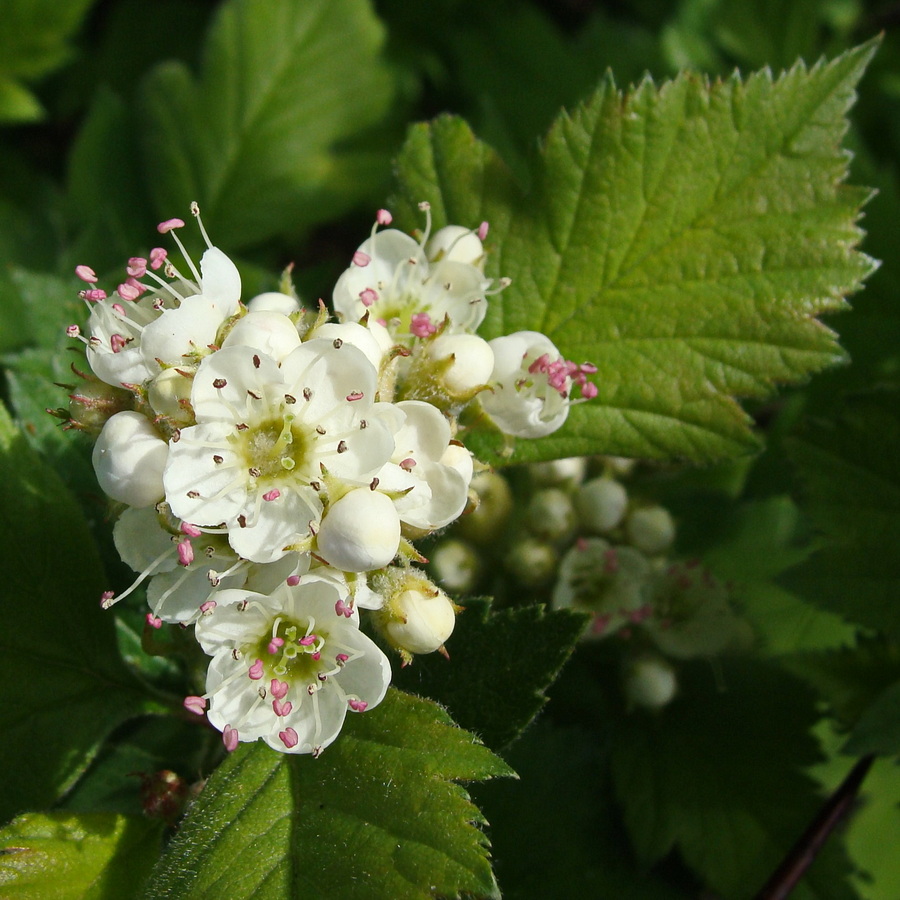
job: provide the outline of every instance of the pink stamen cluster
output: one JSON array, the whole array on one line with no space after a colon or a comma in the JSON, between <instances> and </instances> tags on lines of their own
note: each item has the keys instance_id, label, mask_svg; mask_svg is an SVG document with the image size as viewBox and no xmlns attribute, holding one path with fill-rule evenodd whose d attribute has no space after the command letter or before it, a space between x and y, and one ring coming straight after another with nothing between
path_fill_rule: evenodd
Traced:
<instances>
[{"instance_id":1,"label":"pink stamen cluster","mask_svg":"<svg viewBox=\"0 0 900 900\"><path fill-rule=\"evenodd\" d=\"M428 313L423 312L415 314L411 317L410 332L415 336L421 338L425 338L435 333L437 329L432 322Z\"/></svg>"},{"instance_id":2,"label":"pink stamen cluster","mask_svg":"<svg viewBox=\"0 0 900 900\"><path fill-rule=\"evenodd\" d=\"M586 399L591 399L597 396L598 390L596 385L587 381L587 376L598 372L597 367L590 363L577 364L571 361L561 359L554 361L550 360L549 354L544 353L530 364L528 370L532 374L541 373L546 374L549 386L555 390L563 397L568 396L569 386L569 380L580 387L582 396Z\"/></svg>"}]
</instances>

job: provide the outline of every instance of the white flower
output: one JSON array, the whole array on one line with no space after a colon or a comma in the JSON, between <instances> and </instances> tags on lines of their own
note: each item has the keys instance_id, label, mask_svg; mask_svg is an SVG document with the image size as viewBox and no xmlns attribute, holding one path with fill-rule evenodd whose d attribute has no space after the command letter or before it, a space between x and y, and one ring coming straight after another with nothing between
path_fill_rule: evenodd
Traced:
<instances>
[{"instance_id":1,"label":"white flower","mask_svg":"<svg viewBox=\"0 0 900 900\"><path fill-rule=\"evenodd\" d=\"M596 395L596 386L586 381L586 375L596 372L596 367L590 364L577 365L564 359L550 339L539 332L523 331L495 339L490 342L494 355L494 368L490 378L490 390L483 392L480 397L483 408L504 433L517 437L534 438L546 436L562 426L568 415L573 381L581 386L583 395L587 400Z\"/></svg>"},{"instance_id":2,"label":"white flower","mask_svg":"<svg viewBox=\"0 0 900 900\"><path fill-rule=\"evenodd\" d=\"M571 608L592 613L595 617L588 627L587 635L598 638L609 635L629 624L642 624L654 613L651 603L651 568L645 557L631 547L614 547L601 538L582 539L563 557L552 596L553 604L556 608Z\"/></svg>"},{"instance_id":3,"label":"white flower","mask_svg":"<svg viewBox=\"0 0 900 900\"><path fill-rule=\"evenodd\" d=\"M250 311L270 311L288 315L299 312L301 308L300 304L294 296L280 292L266 292L255 296L246 303Z\"/></svg>"},{"instance_id":4,"label":"white flower","mask_svg":"<svg viewBox=\"0 0 900 900\"><path fill-rule=\"evenodd\" d=\"M426 242L431 220L428 212L429 220L425 239L420 243L397 229L377 230L356 250L351 266L340 276L333 293L334 309L347 321L358 321L368 312L371 319L388 327L395 342L410 345L414 338L430 335L449 316L449 332L474 332L485 316L487 306L486 297L492 282L482 272L483 252L480 239L471 231L460 229L461 234L437 233L433 247Z\"/></svg>"},{"instance_id":5,"label":"white flower","mask_svg":"<svg viewBox=\"0 0 900 900\"><path fill-rule=\"evenodd\" d=\"M412 528L426 533L445 526L454 521L466 506L473 467L471 455L464 447L451 442L451 426L437 408L423 401L403 401L393 406L404 414L405 421L395 434L395 445L390 462L377 473L379 491L400 494L394 502L401 521Z\"/></svg>"},{"instance_id":6,"label":"white flower","mask_svg":"<svg viewBox=\"0 0 900 900\"><path fill-rule=\"evenodd\" d=\"M213 657L207 675L205 695L185 699L186 708L201 714L209 701L208 720L223 733L225 746L231 751L241 741L263 740L277 751L317 755L337 738L348 710L361 712L376 706L384 697L390 681L390 666L385 654L359 630L357 613L336 612L347 599L335 582L306 575L295 588L284 584L268 596L241 590L220 591L216 607L196 624L196 635L204 651Z\"/></svg>"},{"instance_id":7,"label":"white flower","mask_svg":"<svg viewBox=\"0 0 900 900\"><path fill-rule=\"evenodd\" d=\"M210 528L224 522L232 548L242 557L258 562L270 562L283 556L291 545L310 540L322 516L329 478L349 486L366 486L393 453L395 420L386 404L374 403L377 373L362 353L353 347L325 340L310 340L289 354L280 367L267 355L244 346L224 348L203 360L195 375L191 398L197 424L182 430L172 441L164 477L166 498L174 514L185 521Z\"/></svg>"},{"instance_id":8,"label":"white flower","mask_svg":"<svg viewBox=\"0 0 900 900\"><path fill-rule=\"evenodd\" d=\"M127 278L110 298L103 290L92 289L82 294L86 299L95 301L88 324L87 359L95 374L102 380L114 386L142 384L168 366L195 366L200 357L209 353L222 323L238 312L241 287L239 272L229 258L219 249L212 246L201 223L200 227L208 246L197 268L173 232L174 238L183 252L194 279L190 280L175 269L162 248L154 248L149 260L135 257L128 261ZM159 225L160 233L168 233L185 224L179 220L170 220ZM165 265L166 274L175 280L167 281L152 271ZM80 278L87 267L80 267ZM195 205L193 211L200 221Z\"/></svg>"},{"instance_id":9,"label":"white flower","mask_svg":"<svg viewBox=\"0 0 900 900\"><path fill-rule=\"evenodd\" d=\"M147 601L151 611L148 618L155 624L159 622L190 624L215 606L217 591L232 588L244 588L260 593L269 593L288 578L304 574L310 565L308 555L292 553L271 564L256 564L238 557L230 547L225 536L204 533L194 526L168 519L152 507L125 510L116 523L113 533L116 548L123 561L140 575L130 588L114 599L108 595L104 607L122 599L148 578Z\"/></svg>"},{"instance_id":10,"label":"white flower","mask_svg":"<svg viewBox=\"0 0 900 900\"><path fill-rule=\"evenodd\" d=\"M93 448L92 461L100 487L111 498L134 507L150 506L163 498L163 472L168 454L168 446L149 420L139 412L124 411L115 414L106 422Z\"/></svg>"}]
</instances>

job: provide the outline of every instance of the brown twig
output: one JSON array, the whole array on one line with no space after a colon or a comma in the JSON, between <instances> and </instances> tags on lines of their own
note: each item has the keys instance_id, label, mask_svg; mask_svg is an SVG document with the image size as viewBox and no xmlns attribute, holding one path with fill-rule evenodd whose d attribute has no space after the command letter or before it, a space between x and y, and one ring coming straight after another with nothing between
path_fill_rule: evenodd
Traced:
<instances>
[{"instance_id":1,"label":"brown twig","mask_svg":"<svg viewBox=\"0 0 900 900\"><path fill-rule=\"evenodd\" d=\"M849 811L874 760L874 755L870 754L859 759L841 784L823 806L817 815L754 900L785 900L797 885L830 835Z\"/></svg>"}]
</instances>

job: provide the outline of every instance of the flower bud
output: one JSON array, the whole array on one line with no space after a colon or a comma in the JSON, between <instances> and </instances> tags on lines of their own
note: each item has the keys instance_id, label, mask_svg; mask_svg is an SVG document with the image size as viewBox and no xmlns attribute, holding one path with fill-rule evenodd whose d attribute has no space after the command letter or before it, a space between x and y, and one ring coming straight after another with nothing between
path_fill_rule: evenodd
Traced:
<instances>
[{"instance_id":1,"label":"flower bud","mask_svg":"<svg viewBox=\"0 0 900 900\"><path fill-rule=\"evenodd\" d=\"M300 310L300 305L294 297L280 292L265 292L254 297L248 301L248 308L253 312L267 311L279 313L283 315L290 315Z\"/></svg>"},{"instance_id":2,"label":"flower bud","mask_svg":"<svg viewBox=\"0 0 900 900\"><path fill-rule=\"evenodd\" d=\"M584 479L587 469L587 459L583 457L571 457L532 464L528 467L529 474L534 484L543 487L573 487L580 484Z\"/></svg>"},{"instance_id":3,"label":"flower bud","mask_svg":"<svg viewBox=\"0 0 900 900\"><path fill-rule=\"evenodd\" d=\"M101 489L113 499L138 508L153 504L164 498L163 473L168 453L168 446L148 419L140 413L125 410L110 418L99 435L93 450L92 461Z\"/></svg>"},{"instance_id":4,"label":"flower bud","mask_svg":"<svg viewBox=\"0 0 900 900\"><path fill-rule=\"evenodd\" d=\"M660 710L673 700L678 688L676 672L669 662L657 654L648 653L634 658L626 664L624 674L624 692L629 706L638 706L652 710Z\"/></svg>"},{"instance_id":5,"label":"flower bud","mask_svg":"<svg viewBox=\"0 0 900 900\"><path fill-rule=\"evenodd\" d=\"M242 346L251 347L261 351L280 363L302 343L295 324L287 316L278 312L267 310L258 311L254 309L236 321L222 344L222 347Z\"/></svg>"},{"instance_id":6,"label":"flower bud","mask_svg":"<svg viewBox=\"0 0 900 900\"><path fill-rule=\"evenodd\" d=\"M330 506L322 520L317 538L318 552L333 568L351 572L361 572L381 568L389 564L397 553L400 539L400 520L393 503L385 494L365 488L358 488L351 491Z\"/></svg>"},{"instance_id":7,"label":"flower bud","mask_svg":"<svg viewBox=\"0 0 900 900\"><path fill-rule=\"evenodd\" d=\"M184 367L168 368L158 374L149 384L148 399L153 411L179 425L188 425L193 417L189 403L193 379L185 373Z\"/></svg>"},{"instance_id":8,"label":"flower bud","mask_svg":"<svg viewBox=\"0 0 900 900\"><path fill-rule=\"evenodd\" d=\"M427 343L425 347L426 356L438 365L438 377L449 395L461 398L468 396L487 383L490 378L494 363L493 351L487 341L473 334L444 334Z\"/></svg>"},{"instance_id":9,"label":"flower bud","mask_svg":"<svg viewBox=\"0 0 900 900\"><path fill-rule=\"evenodd\" d=\"M622 484L610 478L601 477L591 480L580 487L575 498L575 504L582 526L590 532L602 534L609 532L619 525L624 515L628 500L627 492Z\"/></svg>"},{"instance_id":10,"label":"flower bud","mask_svg":"<svg viewBox=\"0 0 900 900\"><path fill-rule=\"evenodd\" d=\"M471 481L471 490L478 499L478 505L470 512L462 516L458 521L457 527L460 533L467 538L477 542L496 538L505 525L513 506L512 494L508 483L504 477L494 472L482 472L474 476Z\"/></svg>"},{"instance_id":11,"label":"flower bud","mask_svg":"<svg viewBox=\"0 0 900 900\"><path fill-rule=\"evenodd\" d=\"M470 229L457 225L448 225L436 232L429 241L426 248L428 259L433 262L443 259L464 263L475 266L480 266L484 259L484 249L481 241L475 232Z\"/></svg>"},{"instance_id":12,"label":"flower bud","mask_svg":"<svg viewBox=\"0 0 900 900\"><path fill-rule=\"evenodd\" d=\"M379 624L388 641L402 653L411 654L430 653L441 648L454 629L456 612L454 605L445 594L426 578L409 571L398 570L388 575L389 589L383 580L378 589L385 597L385 604L377 614Z\"/></svg>"},{"instance_id":13,"label":"flower bud","mask_svg":"<svg viewBox=\"0 0 900 900\"><path fill-rule=\"evenodd\" d=\"M540 585L549 582L555 573L559 560L558 555L552 546L535 538L527 537L516 542L504 559L507 568L520 583L530 585Z\"/></svg>"},{"instance_id":14,"label":"flower bud","mask_svg":"<svg viewBox=\"0 0 900 900\"><path fill-rule=\"evenodd\" d=\"M529 531L536 536L550 542L561 542L572 536L577 526L577 520L573 504L567 493L555 488L550 488L536 492L530 500L526 513L526 525Z\"/></svg>"},{"instance_id":15,"label":"flower bud","mask_svg":"<svg viewBox=\"0 0 900 900\"><path fill-rule=\"evenodd\" d=\"M465 593L472 590L477 580L481 564L478 554L471 545L461 540L450 538L442 541L435 546L429 555L431 568L438 582L453 593Z\"/></svg>"},{"instance_id":16,"label":"flower bud","mask_svg":"<svg viewBox=\"0 0 900 900\"><path fill-rule=\"evenodd\" d=\"M656 556L668 550L674 542L675 534L675 525L670 513L662 507L657 506L634 509L628 516L625 523L625 532L629 542L635 547L649 556Z\"/></svg>"}]
</instances>

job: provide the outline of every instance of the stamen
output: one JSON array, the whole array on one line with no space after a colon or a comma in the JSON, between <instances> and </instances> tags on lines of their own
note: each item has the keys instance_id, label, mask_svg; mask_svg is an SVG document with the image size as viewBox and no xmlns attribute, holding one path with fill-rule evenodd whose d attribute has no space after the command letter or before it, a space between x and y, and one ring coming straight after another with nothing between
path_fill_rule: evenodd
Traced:
<instances>
[{"instance_id":1,"label":"stamen","mask_svg":"<svg viewBox=\"0 0 900 900\"><path fill-rule=\"evenodd\" d=\"M282 741L287 749L291 749L297 745L299 741L298 733L292 727L288 727L283 731L279 733L279 737Z\"/></svg>"},{"instance_id":2,"label":"stamen","mask_svg":"<svg viewBox=\"0 0 900 900\"><path fill-rule=\"evenodd\" d=\"M227 724L223 732L223 742L225 747L228 752L232 752L237 748L239 741L238 729L230 727L232 726Z\"/></svg>"},{"instance_id":3,"label":"stamen","mask_svg":"<svg viewBox=\"0 0 900 900\"><path fill-rule=\"evenodd\" d=\"M185 697L183 704L184 708L197 715L203 715L207 706L207 701L202 697L194 695Z\"/></svg>"}]
</instances>

